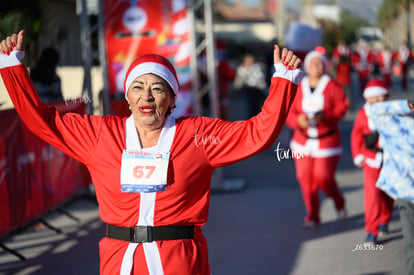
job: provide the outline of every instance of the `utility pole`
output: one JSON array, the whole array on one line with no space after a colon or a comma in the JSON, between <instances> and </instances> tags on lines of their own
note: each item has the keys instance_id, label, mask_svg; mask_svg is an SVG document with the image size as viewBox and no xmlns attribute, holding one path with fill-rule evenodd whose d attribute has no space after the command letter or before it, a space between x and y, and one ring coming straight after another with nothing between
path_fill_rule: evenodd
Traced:
<instances>
[{"instance_id":1,"label":"utility pole","mask_svg":"<svg viewBox=\"0 0 414 275\"><path fill-rule=\"evenodd\" d=\"M302 1L301 20L300 18L301 23L314 27L316 27L316 23L315 19L313 15L313 11L314 1L312 0L304 0Z\"/></svg>"},{"instance_id":2,"label":"utility pole","mask_svg":"<svg viewBox=\"0 0 414 275\"><path fill-rule=\"evenodd\" d=\"M284 40L284 36L285 28L286 21L284 0L278 0L277 10L275 14L274 21L277 27L277 33L276 38L279 40L277 41L282 41Z\"/></svg>"},{"instance_id":3,"label":"utility pole","mask_svg":"<svg viewBox=\"0 0 414 275\"><path fill-rule=\"evenodd\" d=\"M82 90L82 98L84 98L86 92L87 104L87 113L92 114L94 113L93 99L91 79L91 75L90 71L92 66L91 61L90 34L89 19L86 0L81 0L81 10L80 19L81 35L82 59L84 74Z\"/></svg>"},{"instance_id":4,"label":"utility pole","mask_svg":"<svg viewBox=\"0 0 414 275\"><path fill-rule=\"evenodd\" d=\"M109 83L108 74L106 56L105 38L104 27L104 0L99 0L98 28L99 46L99 57L100 63L102 70L103 76L103 89L102 93L103 111L103 115L108 115L111 113L110 106Z\"/></svg>"},{"instance_id":5,"label":"utility pole","mask_svg":"<svg viewBox=\"0 0 414 275\"><path fill-rule=\"evenodd\" d=\"M406 0L406 14L407 32L407 46L410 50L412 45L411 40L411 2L410 0Z\"/></svg>"},{"instance_id":6,"label":"utility pole","mask_svg":"<svg viewBox=\"0 0 414 275\"><path fill-rule=\"evenodd\" d=\"M218 81L216 55L215 40L213 28L213 15L212 0L191 0L189 3L189 13L191 32L191 41L193 49L191 59L191 69L193 77L192 87L193 91L194 110L196 115L202 114L201 106L199 105L200 99L207 92L210 100L210 106L209 115L215 117L220 117L220 113L218 87ZM199 72L202 71L207 75L207 83L202 87L199 77ZM205 67L199 61L203 53L206 60Z\"/></svg>"}]
</instances>

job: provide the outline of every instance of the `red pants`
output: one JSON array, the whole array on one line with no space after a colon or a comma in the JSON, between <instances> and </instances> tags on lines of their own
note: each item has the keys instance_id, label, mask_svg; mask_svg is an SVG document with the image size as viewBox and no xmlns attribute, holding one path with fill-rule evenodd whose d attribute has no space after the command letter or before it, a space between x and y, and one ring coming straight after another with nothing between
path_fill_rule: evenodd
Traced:
<instances>
[{"instance_id":1,"label":"red pants","mask_svg":"<svg viewBox=\"0 0 414 275\"><path fill-rule=\"evenodd\" d=\"M370 71L358 71L358 75L359 85L361 95L363 95L363 92L366 86L366 85L370 78Z\"/></svg>"},{"instance_id":2,"label":"red pants","mask_svg":"<svg viewBox=\"0 0 414 275\"><path fill-rule=\"evenodd\" d=\"M393 210L394 200L381 190L375 186L381 169L376 168L372 168L368 166L364 166L363 170L364 182L364 200L365 222L365 229L366 233L371 233L377 237L379 230L378 226L381 224L388 224Z\"/></svg>"},{"instance_id":3,"label":"red pants","mask_svg":"<svg viewBox=\"0 0 414 275\"><path fill-rule=\"evenodd\" d=\"M392 73L384 73L383 76L384 81L385 81L388 86L388 88L391 88L392 87L391 74Z\"/></svg>"},{"instance_id":4,"label":"red pants","mask_svg":"<svg viewBox=\"0 0 414 275\"><path fill-rule=\"evenodd\" d=\"M403 89L406 90L407 90L408 86L407 80L408 66L408 65L404 63L400 63L401 69L401 84Z\"/></svg>"},{"instance_id":5,"label":"red pants","mask_svg":"<svg viewBox=\"0 0 414 275\"><path fill-rule=\"evenodd\" d=\"M337 210L342 210L345 206L345 201L337 185L335 178L335 173L340 156L336 156L323 158L315 158L306 156L301 158L295 158L296 174L301 190L307 214L304 221L309 221L311 220L317 223L320 223L319 210L319 188L329 197L333 199Z\"/></svg>"}]
</instances>

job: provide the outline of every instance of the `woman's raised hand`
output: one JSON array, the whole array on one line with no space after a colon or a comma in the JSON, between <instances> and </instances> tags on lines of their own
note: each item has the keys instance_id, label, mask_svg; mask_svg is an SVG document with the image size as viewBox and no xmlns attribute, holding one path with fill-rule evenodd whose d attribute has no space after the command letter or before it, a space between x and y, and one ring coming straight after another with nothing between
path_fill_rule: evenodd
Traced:
<instances>
[{"instance_id":1,"label":"woman's raised hand","mask_svg":"<svg viewBox=\"0 0 414 275\"><path fill-rule=\"evenodd\" d=\"M1 41L0 46L0 54L5 54L9 55L11 51L16 50L23 50L24 33L24 29L17 34L13 34L7 37Z\"/></svg>"},{"instance_id":2,"label":"woman's raised hand","mask_svg":"<svg viewBox=\"0 0 414 275\"><path fill-rule=\"evenodd\" d=\"M297 57L294 53L286 48L283 48L281 52L280 53L280 49L278 45L274 45L274 64L281 63L282 63L289 69L295 69L300 68L301 64L301 59Z\"/></svg>"}]
</instances>

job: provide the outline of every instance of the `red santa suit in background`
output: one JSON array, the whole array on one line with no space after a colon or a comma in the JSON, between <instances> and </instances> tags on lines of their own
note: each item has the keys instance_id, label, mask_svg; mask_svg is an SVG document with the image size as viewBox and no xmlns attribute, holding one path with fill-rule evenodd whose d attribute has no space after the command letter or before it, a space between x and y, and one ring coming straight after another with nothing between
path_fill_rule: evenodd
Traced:
<instances>
[{"instance_id":1,"label":"red santa suit in background","mask_svg":"<svg viewBox=\"0 0 414 275\"><path fill-rule=\"evenodd\" d=\"M411 50L407 47L406 43L403 43L395 53L393 59L399 64L401 71L401 84L403 89L406 90L408 89L407 75L408 71L409 64L411 60L413 57Z\"/></svg>"},{"instance_id":2,"label":"red santa suit in background","mask_svg":"<svg viewBox=\"0 0 414 275\"><path fill-rule=\"evenodd\" d=\"M351 62L353 67L357 73L359 81L359 85L361 96L365 86L369 79L374 67L375 56L372 51L368 47L368 45L364 40L359 40L357 49L352 53Z\"/></svg>"},{"instance_id":3,"label":"red santa suit in background","mask_svg":"<svg viewBox=\"0 0 414 275\"><path fill-rule=\"evenodd\" d=\"M220 40L216 40L216 58L218 61L217 67L218 87L218 92L219 100L218 98L219 110L219 118L227 120L230 120L230 105L229 84L234 82L236 76L236 72L231 66L227 59L226 48L224 41ZM202 96L201 100L205 108L209 110L212 103L208 94ZM203 54L200 59L200 63L202 63L205 67L205 72L207 71L207 63L206 56L207 55ZM208 82L208 75L204 72L201 76L203 82Z\"/></svg>"},{"instance_id":4,"label":"red santa suit in background","mask_svg":"<svg viewBox=\"0 0 414 275\"><path fill-rule=\"evenodd\" d=\"M392 84L391 80L393 52L387 47L385 47L385 48L379 51L376 57L378 65L379 65L380 72L385 82L388 86L388 88L390 88Z\"/></svg>"},{"instance_id":5,"label":"red santa suit in background","mask_svg":"<svg viewBox=\"0 0 414 275\"><path fill-rule=\"evenodd\" d=\"M336 80L342 87L349 101L349 104L352 105L352 99L350 87L351 85L351 52L350 48L346 45L344 41L340 41L334 49L332 54L332 58L333 62L336 67Z\"/></svg>"},{"instance_id":6,"label":"red santa suit in background","mask_svg":"<svg viewBox=\"0 0 414 275\"><path fill-rule=\"evenodd\" d=\"M342 86L349 86L351 83L351 75L350 77L351 69L351 51L349 47L342 41L334 48L332 55L332 59L334 63L336 66L336 81Z\"/></svg>"},{"instance_id":7,"label":"red santa suit in background","mask_svg":"<svg viewBox=\"0 0 414 275\"><path fill-rule=\"evenodd\" d=\"M362 165L364 181L364 204L365 220L366 242L376 242L379 233L386 233L388 223L391 217L394 201L383 191L376 187L376 183L379 176L382 165L382 161L381 140L378 136L372 121L367 117L365 109L371 103L366 102L364 106L358 113L355 119L353 128L351 134L351 147L354 164L359 167ZM387 84L383 81L379 79L373 79L368 82L363 94L365 99L381 96L388 96L388 91Z\"/></svg>"},{"instance_id":8,"label":"red santa suit in background","mask_svg":"<svg viewBox=\"0 0 414 275\"><path fill-rule=\"evenodd\" d=\"M227 60L226 49L224 42L220 40L216 40L216 53L218 61L219 61L218 66L219 90L220 98L220 117L226 120L230 120L230 104L229 87L229 83L232 83L235 79L236 73Z\"/></svg>"},{"instance_id":9,"label":"red santa suit in background","mask_svg":"<svg viewBox=\"0 0 414 275\"><path fill-rule=\"evenodd\" d=\"M31 81L26 68L22 63L24 52L12 51L10 55L0 54L0 73L12 101L20 117L32 132L66 154L85 164L89 170L96 192L101 220L108 224L107 236L100 241L100 274L151 274L210 275L207 244L200 227L207 223L210 195L210 179L215 168L231 164L263 151L272 146L283 127L296 93L300 70L289 70L282 64L276 64L269 93L261 112L251 120L232 122L204 117L189 117L176 119L172 116L167 116L158 145L154 148L140 148L140 143L133 117L102 116L69 114L61 115L52 107L47 106L42 103ZM169 157L166 166L159 166L161 172L165 177L165 191L128 192L128 179L134 176L142 178L141 174L151 172L137 166L133 169L129 166L132 152L132 156L144 155L160 149L162 153L169 152ZM179 238L171 240L146 241L141 243L117 239L109 236L109 226L130 229L138 226L146 228L180 227L194 227L194 238ZM125 83L126 88L137 76L148 73L155 73L169 83L173 92L177 94L179 86L174 69L166 58L152 57L135 61L128 71ZM163 160L161 154L153 154L156 156ZM129 230L126 237L132 237Z\"/></svg>"},{"instance_id":10,"label":"red santa suit in background","mask_svg":"<svg viewBox=\"0 0 414 275\"><path fill-rule=\"evenodd\" d=\"M309 77L305 76L301 81L298 88L298 93L293 104L287 121L287 125L294 130L290 146L295 156L296 174L302 193L307 214L304 220L304 228L310 228L320 223L319 209L319 199L318 190L320 189L328 196L334 200L335 206L338 212L338 219L346 218L345 202L344 198L339 189L335 177L335 173L340 156L342 152L340 132L338 126L339 121L343 118L347 111L349 103L343 90L338 83L331 79L328 75L324 74L321 78L317 86L312 89L309 84ZM316 113L322 113L322 120L312 125L308 128L304 130L298 126L297 122L299 114L304 114L311 120ZM306 71L310 60L315 57L319 57L324 61L326 57L316 51L312 51L305 57L304 67Z\"/></svg>"}]
</instances>

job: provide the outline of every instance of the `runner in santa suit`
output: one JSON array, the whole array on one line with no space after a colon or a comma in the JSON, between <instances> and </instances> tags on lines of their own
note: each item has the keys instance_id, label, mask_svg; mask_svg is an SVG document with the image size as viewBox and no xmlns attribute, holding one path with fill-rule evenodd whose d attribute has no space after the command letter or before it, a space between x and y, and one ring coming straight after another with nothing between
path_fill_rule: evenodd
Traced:
<instances>
[{"instance_id":1,"label":"runner in santa suit","mask_svg":"<svg viewBox=\"0 0 414 275\"><path fill-rule=\"evenodd\" d=\"M384 101L389 94L387 84L383 81L379 79L371 79L367 84L363 94L366 101L365 105L361 109L356 116L351 134L351 146L354 164L358 167L363 169L364 183L364 205L365 219L366 243L376 243L378 235L386 234L388 230L388 223L391 217L394 201L384 192L375 186L381 170L383 157L379 136L372 121L367 117L366 108L374 103Z\"/></svg>"},{"instance_id":2,"label":"runner in santa suit","mask_svg":"<svg viewBox=\"0 0 414 275\"><path fill-rule=\"evenodd\" d=\"M393 59L400 65L401 73L401 83L403 90L407 90L408 86L407 79L407 75L410 61L412 60L413 56L411 50L407 47L407 43L403 42L394 55Z\"/></svg>"},{"instance_id":3,"label":"runner in santa suit","mask_svg":"<svg viewBox=\"0 0 414 275\"><path fill-rule=\"evenodd\" d=\"M380 72L382 75L385 82L388 86L390 89L392 84L391 80L392 64L393 54L389 47L385 46L384 49L380 50L377 56L377 62L379 66L380 70Z\"/></svg>"},{"instance_id":4,"label":"runner in santa suit","mask_svg":"<svg viewBox=\"0 0 414 275\"><path fill-rule=\"evenodd\" d=\"M359 81L359 87L361 95L365 86L369 79L374 68L375 55L373 53L369 48L367 43L361 39L358 43L357 49L352 53L351 57L351 61L352 65L357 73Z\"/></svg>"},{"instance_id":5,"label":"runner in santa suit","mask_svg":"<svg viewBox=\"0 0 414 275\"><path fill-rule=\"evenodd\" d=\"M145 55L134 61L127 72L124 87L132 115L128 118L71 114L60 115L54 108L41 103L23 63L23 31L6 38L0 45L0 73L12 101L19 115L31 131L63 152L83 163L88 167L96 192L101 219L107 224L107 236L100 241L100 274L151 274L210 275L207 244L200 227L207 223L210 194L210 179L215 168L234 163L266 150L273 144L284 125L288 113L297 91L297 84L301 72L298 68L301 61L290 51L275 46L274 54L275 72L267 99L260 114L250 120L233 122L199 116L176 119L168 113L173 109L179 86L175 70L169 61L161 56L153 54Z\"/></svg>"},{"instance_id":6,"label":"runner in santa suit","mask_svg":"<svg viewBox=\"0 0 414 275\"><path fill-rule=\"evenodd\" d=\"M334 49L332 54L332 58L333 62L336 67L336 81L340 84L344 91L349 101L350 106L352 106L351 82L351 51L349 47L344 43L346 41L340 40L338 44Z\"/></svg>"},{"instance_id":7,"label":"runner in santa suit","mask_svg":"<svg viewBox=\"0 0 414 275\"><path fill-rule=\"evenodd\" d=\"M338 219L346 218L345 200L338 187L335 178L335 172L342 151L340 134L338 124L347 112L348 100L341 87L325 73L325 56L315 50L306 55L304 66L307 75L300 82L297 95L287 120L288 126L294 130L291 142L291 148L295 156L296 175L301 189L307 214L304 220L304 227L308 229L320 224L318 190L321 189L325 194L333 199L338 215Z\"/></svg>"}]
</instances>

